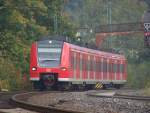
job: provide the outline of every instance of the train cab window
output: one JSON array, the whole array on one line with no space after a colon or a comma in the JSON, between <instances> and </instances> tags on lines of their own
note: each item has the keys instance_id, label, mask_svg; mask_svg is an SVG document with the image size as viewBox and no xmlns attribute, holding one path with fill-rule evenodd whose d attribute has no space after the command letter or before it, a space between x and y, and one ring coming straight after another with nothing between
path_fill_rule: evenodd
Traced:
<instances>
[{"instance_id":1,"label":"train cab window","mask_svg":"<svg viewBox=\"0 0 150 113\"><path fill-rule=\"evenodd\" d=\"M59 65L60 63L61 52L63 44L62 42L57 41L43 40L45 41L40 41L37 43L38 47L37 49L38 55L38 60L39 66L44 67L55 67Z\"/></svg>"}]
</instances>

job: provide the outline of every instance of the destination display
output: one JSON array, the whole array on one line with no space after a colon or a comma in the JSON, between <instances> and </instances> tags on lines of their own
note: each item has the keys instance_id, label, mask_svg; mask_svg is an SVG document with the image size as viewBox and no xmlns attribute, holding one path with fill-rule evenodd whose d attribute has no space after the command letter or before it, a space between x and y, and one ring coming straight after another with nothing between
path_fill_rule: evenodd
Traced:
<instances>
[{"instance_id":1,"label":"destination display","mask_svg":"<svg viewBox=\"0 0 150 113\"><path fill-rule=\"evenodd\" d=\"M51 40L47 40L45 41L39 41L38 43L38 47L41 48L62 48L63 42L59 41Z\"/></svg>"}]
</instances>

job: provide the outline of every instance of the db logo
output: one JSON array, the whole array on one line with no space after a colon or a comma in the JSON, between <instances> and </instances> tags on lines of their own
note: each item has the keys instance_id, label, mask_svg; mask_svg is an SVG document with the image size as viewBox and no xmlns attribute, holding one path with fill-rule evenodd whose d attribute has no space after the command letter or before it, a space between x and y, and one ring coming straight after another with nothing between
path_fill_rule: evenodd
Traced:
<instances>
[{"instance_id":1,"label":"db logo","mask_svg":"<svg viewBox=\"0 0 150 113\"><path fill-rule=\"evenodd\" d=\"M51 69L46 69L46 72L51 72Z\"/></svg>"},{"instance_id":2,"label":"db logo","mask_svg":"<svg viewBox=\"0 0 150 113\"><path fill-rule=\"evenodd\" d=\"M150 31L150 23L144 23L144 27L146 31Z\"/></svg>"}]
</instances>

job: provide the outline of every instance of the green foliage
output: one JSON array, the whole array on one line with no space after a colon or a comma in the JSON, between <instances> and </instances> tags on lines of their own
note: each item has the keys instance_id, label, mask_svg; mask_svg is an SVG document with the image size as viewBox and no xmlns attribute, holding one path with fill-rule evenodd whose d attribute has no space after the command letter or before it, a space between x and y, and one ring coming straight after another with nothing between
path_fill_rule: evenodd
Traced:
<instances>
[{"instance_id":1,"label":"green foliage","mask_svg":"<svg viewBox=\"0 0 150 113\"><path fill-rule=\"evenodd\" d=\"M67 2L63 0L0 0L0 63L1 61L0 70L0 79L8 79L11 89L21 88L22 78L24 74L28 79L29 71L29 57L30 47L32 42L38 39L42 36L53 35L62 35L70 37L74 37L67 40L80 44L81 42L75 38L76 27L80 27L95 28L96 26L110 23L107 10L110 4L105 0L70 0ZM143 47L143 34L136 34L138 35L122 36L115 36L111 38L106 39L104 43L104 48L114 48L119 51L123 51L127 57L129 62L129 83L133 86L138 87L142 87L147 84L150 77L147 73L149 72L147 66L149 66L149 50ZM146 6L144 3L138 4L138 0L112 0L111 6L112 16L112 23L126 23L140 21ZM81 39L82 42L94 43L95 35L88 30L82 34L85 35ZM107 47L109 40L112 45ZM142 82L147 79L146 83ZM139 81L140 78L143 81ZM137 75L140 73L141 76Z\"/></svg>"},{"instance_id":2,"label":"green foliage","mask_svg":"<svg viewBox=\"0 0 150 113\"><path fill-rule=\"evenodd\" d=\"M14 42L14 37L12 33L7 31L8 30L5 31L0 33L0 40L1 44L0 45L0 52L1 56L9 56L9 55L11 52L11 50L13 46L15 41Z\"/></svg>"},{"instance_id":3,"label":"green foliage","mask_svg":"<svg viewBox=\"0 0 150 113\"><path fill-rule=\"evenodd\" d=\"M28 79L29 71L29 55L31 43L36 40L43 36L59 34L63 34L65 35L72 36L73 32L69 29L72 28L72 24L69 23L66 17L62 15L63 0L0 0L0 80L4 79L8 80L10 85L10 89L16 89L25 87L21 85L23 81L22 80L22 79L25 75ZM66 32L64 31L69 30Z\"/></svg>"},{"instance_id":4,"label":"green foliage","mask_svg":"<svg viewBox=\"0 0 150 113\"><path fill-rule=\"evenodd\" d=\"M8 84L8 89L10 90L14 90L18 89L23 88L25 84L23 84L23 79L21 78L21 74L20 69L15 67L9 59L6 59L0 58L0 65L1 63L0 68L0 81L6 80L8 81L7 86ZM3 83L2 85L4 85Z\"/></svg>"},{"instance_id":5,"label":"green foliage","mask_svg":"<svg viewBox=\"0 0 150 113\"><path fill-rule=\"evenodd\" d=\"M147 8L145 3L139 3L139 0L101 0L79 0L73 1L75 0L69 0L72 2L70 3L69 3L66 9L71 18L72 22L76 22L79 26L92 26L94 27L100 25L105 25L110 23L110 19L109 14L110 16L110 11L109 11L111 8L111 22L112 24L125 23L137 22L141 21L141 18L145 9Z\"/></svg>"},{"instance_id":6,"label":"green foliage","mask_svg":"<svg viewBox=\"0 0 150 113\"><path fill-rule=\"evenodd\" d=\"M144 11L148 8L144 2L140 2L139 0L75 0L70 0L66 7L66 12L67 12L69 16L71 21L77 25L79 27L84 27L92 29L100 25L112 24L127 23L131 23L140 22L144 13ZM117 35L109 36L105 38L103 43L100 47L101 50L107 50L112 49L118 52L120 52L124 54L128 60L128 82L131 86L139 88L146 87L148 82L150 81L149 69L150 63L150 49L144 47L144 34L142 33L132 33L134 34L122 35ZM87 42L91 43L95 38L95 35L92 34L88 31L83 31L79 31L84 34L84 33L87 35L82 35L82 42ZM144 0L147 1L149 0Z\"/></svg>"},{"instance_id":7,"label":"green foliage","mask_svg":"<svg viewBox=\"0 0 150 113\"><path fill-rule=\"evenodd\" d=\"M136 64L128 64L128 80L131 86L138 88L142 88L146 86L147 87L149 87L150 76L150 72L149 68L150 66L150 62L142 62L144 63Z\"/></svg>"}]
</instances>

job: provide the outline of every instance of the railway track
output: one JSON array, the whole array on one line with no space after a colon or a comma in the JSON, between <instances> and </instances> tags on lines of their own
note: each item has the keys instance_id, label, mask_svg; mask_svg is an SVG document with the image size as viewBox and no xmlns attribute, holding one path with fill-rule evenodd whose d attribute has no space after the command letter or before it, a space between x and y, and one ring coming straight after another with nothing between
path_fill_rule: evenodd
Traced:
<instances>
[{"instance_id":1,"label":"railway track","mask_svg":"<svg viewBox=\"0 0 150 113\"><path fill-rule=\"evenodd\" d=\"M14 95L11 99L12 104L14 104L19 107L22 108L34 111L41 113L84 113L82 112L70 110L66 110L53 107L49 106L38 105L29 103L27 101L28 98L34 95L44 94L45 93L34 92L28 92L30 93L26 93L18 94ZM55 91L57 92L56 93L61 93L59 92ZM46 92L46 93L50 93L51 92ZM52 91L54 93L56 92Z\"/></svg>"},{"instance_id":2,"label":"railway track","mask_svg":"<svg viewBox=\"0 0 150 113\"><path fill-rule=\"evenodd\" d=\"M14 95L11 99L13 104L14 104L18 107L37 112L42 113L89 113L93 112L102 113L117 113L121 110L125 111L125 113L131 112L148 113L150 112L149 105L150 107L150 97L146 96L144 96L126 95L126 92L128 92L128 90L123 94L113 90L109 91L104 90L101 90L97 91L72 92L66 91L57 91L37 92L31 92L18 94ZM133 93L128 93L131 94Z\"/></svg>"},{"instance_id":3,"label":"railway track","mask_svg":"<svg viewBox=\"0 0 150 113\"><path fill-rule=\"evenodd\" d=\"M113 98L119 98L126 99L137 100L150 101L150 96L144 96L132 95L118 94L116 93L115 95L115 93L111 95L107 95L106 93L106 96L103 92L103 94L99 93L89 93L86 95L96 97L100 97Z\"/></svg>"}]
</instances>

